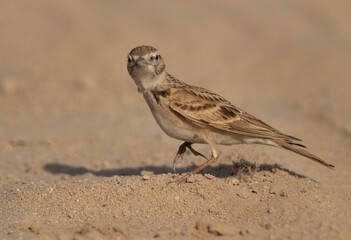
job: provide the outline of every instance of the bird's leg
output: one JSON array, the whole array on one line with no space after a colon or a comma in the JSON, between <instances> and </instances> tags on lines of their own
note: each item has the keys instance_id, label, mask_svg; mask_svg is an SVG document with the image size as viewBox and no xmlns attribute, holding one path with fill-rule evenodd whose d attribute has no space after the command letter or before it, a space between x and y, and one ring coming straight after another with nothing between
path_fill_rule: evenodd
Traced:
<instances>
[{"instance_id":1,"label":"bird's leg","mask_svg":"<svg viewBox=\"0 0 351 240\"><path fill-rule=\"evenodd\" d=\"M207 159L204 155L199 152L198 152L192 148L190 142L187 146L188 149L196 156L200 156L206 159Z\"/></svg>"},{"instance_id":2,"label":"bird's leg","mask_svg":"<svg viewBox=\"0 0 351 240\"><path fill-rule=\"evenodd\" d=\"M182 158L183 158L183 156L186 150L186 145L189 143L185 142L184 143L180 145L177 153L175 157L174 156L173 165L173 170L175 173L175 166L176 162L179 157Z\"/></svg>"},{"instance_id":3,"label":"bird's leg","mask_svg":"<svg viewBox=\"0 0 351 240\"><path fill-rule=\"evenodd\" d=\"M186 179L192 175L196 174L197 173L203 169L216 161L218 160L212 156L211 158L192 171L187 173L187 174L174 181L175 182L180 184L181 183L186 181Z\"/></svg>"},{"instance_id":4,"label":"bird's leg","mask_svg":"<svg viewBox=\"0 0 351 240\"><path fill-rule=\"evenodd\" d=\"M184 143L180 145L177 153L173 161L173 169L175 172L175 166L176 162L179 157L182 158L183 158L184 153L185 153L187 147L195 156L201 156L206 159L206 157L202 154L198 152L191 147L192 143L186 142L184 142Z\"/></svg>"},{"instance_id":5,"label":"bird's leg","mask_svg":"<svg viewBox=\"0 0 351 240\"><path fill-rule=\"evenodd\" d=\"M180 178L174 181L175 182L180 184L181 183L186 181L186 179L192 175L197 173L206 167L215 162L216 162L219 156L218 151L215 146L214 144L210 144L211 149L212 153L212 155L210 159L209 159L198 167L196 168L192 171L186 174ZM186 144L186 142L181 145L181 147Z\"/></svg>"}]
</instances>

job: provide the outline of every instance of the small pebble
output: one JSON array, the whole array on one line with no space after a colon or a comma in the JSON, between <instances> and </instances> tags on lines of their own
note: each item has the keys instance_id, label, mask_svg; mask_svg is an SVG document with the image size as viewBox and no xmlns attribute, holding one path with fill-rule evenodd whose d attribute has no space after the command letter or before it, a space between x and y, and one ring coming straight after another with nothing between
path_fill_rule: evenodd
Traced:
<instances>
[{"instance_id":1,"label":"small pebble","mask_svg":"<svg viewBox=\"0 0 351 240\"><path fill-rule=\"evenodd\" d=\"M211 223L208 228L208 230L209 232L218 236L222 236L235 235L238 231L239 230L235 228L237 227L228 224L222 223Z\"/></svg>"},{"instance_id":2,"label":"small pebble","mask_svg":"<svg viewBox=\"0 0 351 240\"><path fill-rule=\"evenodd\" d=\"M246 236L250 234L250 231L245 229L246 230L240 230L239 233L241 236Z\"/></svg>"},{"instance_id":3,"label":"small pebble","mask_svg":"<svg viewBox=\"0 0 351 240\"><path fill-rule=\"evenodd\" d=\"M238 189L237 193L236 193L240 198L247 199L249 198L251 191L249 191L245 189Z\"/></svg>"},{"instance_id":4,"label":"small pebble","mask_svg":"<svg viewBox=\"0 0 351 240\"><path fill-rule=\"evenodd\" d=\"M63 174L62 177L63 180L69 180L70 179L70 175L66 174Z\"/></svg>"},{"instance_id":5,"label":"small pebble","mask_svg":"<svg viewBox=\"0 0 351 240\"><path fill-rule=\"evenodd\" d=\"M203 175L208 179L214 179L216 177L212 176L214 175L208 174Z\"/></svg>"},{"instance_id":6,"label":"small pebble","mask_svg":"<svg viewBox=\"0 0 351 240\"><path fill-rule=\"evenodd\" d=\"M272 214L276 212L275 208L272 206L271 205L267 211L269 214Z\"/></svg>"},{"instance_id":7,"label":"small pebble","mask_svg":"<svg viewBox=\"0 0 351 240\"><path fill-rule=\"evenodd\" d=\"M191 176L185 180L187 181L185 182L190 183L194 183L195 181L194 177L192 176Z\"/></svg>"},{"instance_id":8,"label":"small pebble","mask_svg":"<svg viewBox=\"0 0 351 240\"><path fill-rule=\"evenodd\" d=\"M232 185L239 185L240 181L236 178L233 178L231 181Z\"/></svg>"},{"instance_id":9,"label":"small pebble","mask_svg":"<svg viewBox=\"0 0 351 240\"><path fill-rule=\"evenodd\" d=\"M277 189L275 186L271 186L269 190L269 193L272 194L276 194L278 190Z\"/></svg>"},{"instance_id":10,"label":"small pebble","mask_svg":"<svg viewBox=\"0 0 351 240\"><path fill-rule=\"evenodd\" d=\"M143 175L142 178L144 180L149 180L150 178L151 177L147 175Z\"/></svg>"},{"instance_id":11,"label":"small pebble","mask_svg":"<svg viewBox=\"0 0 351 240\"><path fill-rule=\"evenodd\" d=\"M197 221L196 224L195 228L200 231L204 232L208 232L208 230L209 222L207 220L201 219Z\"/></svg>"}]
</instances>

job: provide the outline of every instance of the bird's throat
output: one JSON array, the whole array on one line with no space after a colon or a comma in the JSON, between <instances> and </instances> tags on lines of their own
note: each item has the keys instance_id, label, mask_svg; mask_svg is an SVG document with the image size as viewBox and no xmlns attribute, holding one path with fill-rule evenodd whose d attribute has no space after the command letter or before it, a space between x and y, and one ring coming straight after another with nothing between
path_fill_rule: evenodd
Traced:
<instances>
[{"instance_id":1,"label":"bird's throat","mask_svg":"<svg viewBox=\"0 0 351 240\"><path fill-rule=\"evenodd\" d=\"M165 71L161 73L156 75L147 74L143 74L135 77L136 78L133 78L135 82L138 87L138 91L143 93L147 91L153 91L157 89L162 83L165 79L166 78L166 74Z\"/></svg>"}]
</instances>

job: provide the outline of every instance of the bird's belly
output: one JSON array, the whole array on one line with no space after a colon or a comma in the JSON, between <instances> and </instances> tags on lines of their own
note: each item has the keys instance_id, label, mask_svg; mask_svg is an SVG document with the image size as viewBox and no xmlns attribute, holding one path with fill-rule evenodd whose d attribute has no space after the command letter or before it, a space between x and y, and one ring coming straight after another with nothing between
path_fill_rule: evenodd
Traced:
<instances>
[{"instance_id":1,"label":"bird's belly","mask_svg":"<svg viewBox=\"0 0 351 240\"><path fill-rule=\"evenodd\" d=\"M184 141L191 142L200 142L200 140L195 129L190 127L171 112L163 111L165 110L161 110L159 111L153 112L154 117L161 128L165 133L171 137Z\"/></svg>"},{"instance_id":2,"label":"bird's belly","mask_svg":"<svg viewBox=\"0 0 351 240\"><path fill-rule=\"evenodd\" d=\"M192 143L207 143L211 142L216 144L225 145L241 144L246 142L246 138L241 135L236 134L224 131L209 127L201 127L190 123L185 120L180 118L173 112L165 110L161 108L155 111L152 111L154 117L161 128L168 136L184 141Z\"/></svg>"},{"instance_id":3,"label":"bird's belly","mask_svg":"<svg viewBox=\"0 0 351 240\"><path fill-rule=\"evenodd\" d=\"M194 124L187 120L183 117L170 109L166 102L162 101L163 100L158 101L155 99L152 93L146 92L148 93L144 93L144 97L154 117L158 124L161 128L168 136L184 141L192 143L211 143L225 145L231 145L236 144L245 143L246 140L243 135L240 135L207 126L207 127Z\"/></svg>"}]
</instances>

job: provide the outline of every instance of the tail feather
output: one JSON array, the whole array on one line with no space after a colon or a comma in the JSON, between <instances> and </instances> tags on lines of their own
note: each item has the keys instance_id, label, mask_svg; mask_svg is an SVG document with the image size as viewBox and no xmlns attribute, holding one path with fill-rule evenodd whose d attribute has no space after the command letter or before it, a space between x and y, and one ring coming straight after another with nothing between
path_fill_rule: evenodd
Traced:
<instances>
[{"instance_id":1,"label":"tail feather","mask_svg":"<svg viewBox=\"0 0 351 240\"><path fill-rule=\"evenodd\" d=\"M306 148L306 146L302 144L293 142L292 141L288 141L285 143L289 144L301 147L302 148Z\"/></svg>"},{"instance_id":2,"label":"tail feather","mask_svg":"<svg viewBox=\"0 0 351 240\"><path fill-rule=\"evenodd\" d=\"M280 146L286 149L301 155L314 161L322 165L331 169L334 169L335 166L324 161L318 157L310 153L304 149L302 149L306 147L305 146L301 144L292 142L291 141L277 140L271 140Z\"/></svg>"}]
</instances>

